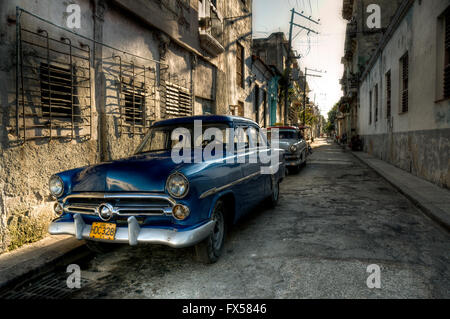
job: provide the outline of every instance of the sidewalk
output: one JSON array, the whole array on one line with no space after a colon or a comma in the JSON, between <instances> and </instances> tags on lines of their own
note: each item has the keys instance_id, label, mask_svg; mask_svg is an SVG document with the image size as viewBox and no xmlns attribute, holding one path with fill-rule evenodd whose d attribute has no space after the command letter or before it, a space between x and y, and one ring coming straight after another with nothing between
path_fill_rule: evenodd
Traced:
<instances>
[{"instance_id":1,"label":"sidewalk","mask_svg":"<svg viewBox=\"0 0 450 319\"><path fill-rule=\"evenodd\" d=\"M363 152L352 152L354 156L373 169L421 209L426 214L432 219L450 231L450 191L413 175L386 162L375 158Z\"/></svg>"},{"instance_id":2,"label":"sidewalk","mask_svg":"<svg viewBox=\"0 0 450 319\"><path fill-rule=\"evenodd\" d=\"M51 270L61 260L65 258L73 252L85 245L84 241L79 241L71 236L49 236L35 243L27 245L13 251L6 253L0 255L0 290L8 285L14 284L17 281L30 278L38 273Z\"/></svg>"}]
</instances>

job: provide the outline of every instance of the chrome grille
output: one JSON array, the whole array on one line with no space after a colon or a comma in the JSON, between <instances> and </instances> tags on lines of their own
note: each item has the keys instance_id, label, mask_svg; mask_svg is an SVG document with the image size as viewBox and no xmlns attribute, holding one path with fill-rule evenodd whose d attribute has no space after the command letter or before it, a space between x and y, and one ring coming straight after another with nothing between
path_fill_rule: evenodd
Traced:
<instances>
[{"instance_id":1,"label":"chrome grille","mask_svg":"<svg viewBox=\"0 0 450 319\"><path fill-rule=\"evenodd\" d=\"M97 215L97 208L102 204L111 204L114 208L114 214L118 216L151 216L172 215L172 207L176 204L173 199L165 195L141 194L78 194L69 196L63 202L65 212L70 213L76 213L86 215Z\"/></svg>"}]
</instances>

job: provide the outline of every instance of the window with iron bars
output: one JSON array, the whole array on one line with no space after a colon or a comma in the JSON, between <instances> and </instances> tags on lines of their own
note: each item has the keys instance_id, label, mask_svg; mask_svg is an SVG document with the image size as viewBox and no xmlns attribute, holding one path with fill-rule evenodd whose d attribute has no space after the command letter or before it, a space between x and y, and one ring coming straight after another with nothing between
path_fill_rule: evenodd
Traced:
<instances>
[{"instance_id":1,"label":"window with iron bars","mask_svg":"<svg viewBox=\"0 0 450 319\"><path fill-rule=\"evenodd\" d=\"M73 88L72 83L73 79L71 75L72 69L70 68L64 68L44 63L40 63L40 80L42 113L44 117L50 117L62 119L72 119L72 114L75 113L73 97Z\"/></svg>"},{"instance_id":2,"label":"window with iron bars","mask_svg":"<svg viewBox=\"0 0 450 319\"><path fill-rule=\"evenodd\" d=\"M155 69L146 65L137 64L133 61L128 61L124 59L119 55L114 55L112 65L109 69L114 76L118 76L119 90L119 106L120 112L119 131L119 135L128 134L129 136L146 135L146 130L156 118L156 73Z\"/></svg>"},{"instance_id":3,"label":"window with iron bars","mask_svg":"<svg viewBox=\"0 0 450 319\"><path fill-rule=\"evenodd\" d=\"M144 125L145 98L145 96L136 92L126 91L122 93L124 93L124 112L123 116L126 124L131 124L140 125L140 126Z\"/></svg>"},{"instance_id":4,"label":"window with iron bars","mask_svg":"<svg viewBox=\"0 0 450 319\"><path fill-rule=\"evenodd\" d=\"M409 93L408 89L409 81L409 56L407 52L401 59L400 61L401 79L401 113L405 113L408 112L409 106Z\"/></svg>"},{"instance_id":5,"label":"window with iron bars","mask_svg":"<svg viewBox=\"0 0 450 319\"><path fill-rule=\"evenodd\" d=\"M92 115L92 98L90 80L90 63L91 51L88 45L80 42L74 45L75 41L66 37L55 37L41 26L36 29L30 29L22 24L19 19L18 38L16 45L19 61L16 72L16 129L18 140L24 143L31 140L46 139L52 140L56 138L85 140L92 137L92 127L91 123Z\"/></svg>"}]
</instances>

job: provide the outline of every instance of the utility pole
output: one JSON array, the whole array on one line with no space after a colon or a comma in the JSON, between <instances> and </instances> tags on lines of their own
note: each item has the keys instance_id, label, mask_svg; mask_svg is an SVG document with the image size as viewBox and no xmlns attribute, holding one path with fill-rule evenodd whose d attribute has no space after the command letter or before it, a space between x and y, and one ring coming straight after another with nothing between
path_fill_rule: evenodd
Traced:
<instances>
[{"instance_id":1,"label":"utility pole","mask_svg":"<svg viewBox=\"0 0 450 319\"><path fill-rule=\"evenodd\" d=\"M304 80L303 97L303 125L306 126L306 88L307 78L308 76L313 77L322 77L322 76L315 74L308 74L308 71L319 73L323 73L323 72L319 70L309 69L306 66L305 68Z\"/></svg>"},{"instance_id":2,"label":"utility pole","mask_svg":"<svg viewBox=\"0 0 450 319\"><path fill-rule=\"evenodd\" d=\"M293 8L291 11L290 29L289 34L288 52L287 65L287 75L286 73L287 78L284 97L284 123L288 125L289 101L289 89L291 85L291 76L290 78L291 70L291 62L292 58L299 58L297 57L291 57L292 46L292 42L293 28L295 26L303 29L308 31L308 36L312 31L312 33L319 34L318 32L299 24L294 23L295 14L307 20L316 24L320 23L304 15L298 12ZM306 76L305 78L305 84L306 82Z\"/></svg>"}]
</instances>

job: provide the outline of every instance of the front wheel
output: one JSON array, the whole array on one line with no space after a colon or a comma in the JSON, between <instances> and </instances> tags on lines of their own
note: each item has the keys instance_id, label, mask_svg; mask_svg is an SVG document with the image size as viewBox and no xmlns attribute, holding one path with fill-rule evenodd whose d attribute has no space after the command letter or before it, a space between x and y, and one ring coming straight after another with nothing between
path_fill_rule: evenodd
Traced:
<instances>
[{"instance_id":1,"label":"front wheel","mask_svg":"<svg viewBox=\"0 0 450 319\"><path fill-rule=\"evenodd\" d=\"M225 207L222 201L218 201L215 206L211 219L216 222L212 234L210 235L204 240L195 246L196 258L198 261L207 264L211 264L216 262L220 257L222 255L227 227L225 219Z\"/></svg>"}]
</instances>

